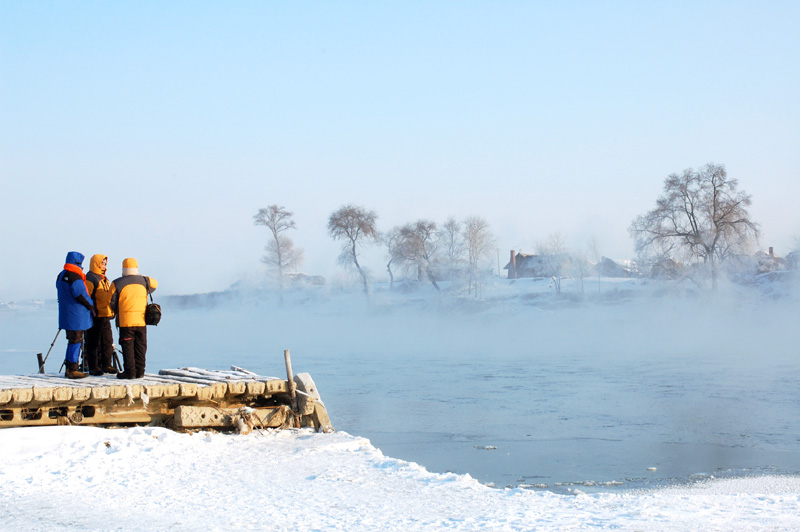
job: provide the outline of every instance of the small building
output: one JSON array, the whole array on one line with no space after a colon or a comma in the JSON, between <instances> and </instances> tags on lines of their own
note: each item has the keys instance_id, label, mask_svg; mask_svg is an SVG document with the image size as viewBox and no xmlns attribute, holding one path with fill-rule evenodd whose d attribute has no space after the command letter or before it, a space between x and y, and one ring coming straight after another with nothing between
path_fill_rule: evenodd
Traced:
<instances>
[{"instance_id":1,"label":"small building","mask_svg":"<svg viewBox=\"0 0 800 532\"><path fill-rule=\"evenodd\" d=\"M795 250L797 251L793 251L786 255L785 260L786 258L787 268L791 270L795 270L800 269L800 250Z\"/></svg>"},{"instance_id":2,"label":"small building","mask_svg":"<svg viewBox=\"0 0 800 532\"><path fill-rule=\"evenodd\" d=\"M565 268L570 262L570 258L568 254L541 255L521 253L516 253L511 249L509 263L503 268L508 271L507 279L549 277L560 276Z\"/></svg>"},{"instance_id":3,"label":"small building","mask_svg":"<svg viewBox=\"0 0 800 532\"><path fill-rule=\"evenodd\" d=\"M685 268L681 262L671 258L663 258L652 264L649 277L653 279L664 279L675 280L683 277Z\"/></svg>"},{"instance_id":4,"label":"small building","mask_svg":"<svg viewBox=\"0 0 800 532\"><path fill-rule=\"evenodd\" d=\"M598 277L615 278L631 278L633 275L630 269L606 257L602 257L600 261L594 267L596 273Z\"/></svg>"},{"instance_id":5,"label":"small building","mask_svg":"<svg viewBox=\"0 0 800 532\"><path fill-rule=\"evenodd\" d=\"M788 260L775 255L773 247L769 247L768 253L761 251L757 252L754 256L757 262L757 273L761 274L764 273L769 273L789 269L789 262Z\"/></svg>"}]
</instances>

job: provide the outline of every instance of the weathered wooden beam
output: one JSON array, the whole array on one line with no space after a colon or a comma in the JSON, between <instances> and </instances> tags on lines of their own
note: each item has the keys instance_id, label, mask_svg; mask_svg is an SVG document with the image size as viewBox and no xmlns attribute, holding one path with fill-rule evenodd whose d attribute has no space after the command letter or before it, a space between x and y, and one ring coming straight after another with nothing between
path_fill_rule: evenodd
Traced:
<instances>
[{"instance_id":1,"label":"weathered wooden beam","mask_svg":"<svg viewBox=\"0 0 800 532\"><path fill-rule=\"evenodd\" d=\"M201 428L205 427L228 428L234 427L235 416L239 415L238 409L223 409L211 407L182 405L175 408L173 422L175 428L180 429ZM251 409L250 415L254 416L254 421L265 427L281 427L286 423L288 411L287 407L268 407L264 408Z\"/></svg>"},{"instance_id":2,"label":"weathered wooden beam","mask_svg":"<svg viewBox=\"0 0 800 532\"><path fill-rule=\"evenodd\" d=\"M315 430L319 432L327 433L334 432L334 429L324 406L321 402L316 402L314 406L314 412L312 418L314 420Z\"/></svg>"}]
</instances>

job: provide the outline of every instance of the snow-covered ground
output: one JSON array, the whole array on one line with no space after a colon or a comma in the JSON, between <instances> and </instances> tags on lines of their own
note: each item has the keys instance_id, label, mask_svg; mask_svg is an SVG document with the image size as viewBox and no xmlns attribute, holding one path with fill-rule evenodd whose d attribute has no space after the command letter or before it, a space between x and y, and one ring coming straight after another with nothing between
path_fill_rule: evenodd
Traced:
<instances>
[{"instance_id":1,"label":"snow-covered ground","mask_svg":"<svg viewBox=\"0 0 800 532\"><path fill-rule=\"evenodd\" d=\"M2 513L0 524L5 530L387 530L563 530L613 528L632 530L800 530L800 477L769 477L712 481L660 490L566 495L517 489L491 489L464 475L432 473L415 464L386 457L367 440L344 433L319 434L303 431L256 433L246 436L203 433L179 434L156 428L109 430L86 427L53 427L0 430L0 470Z\"/></svg>"},{"instance_id":2,"label":"snow-covered ground","mask_svg":"<svg viewBox=\"0 0 800 532\"><path fill-rule=\"evenodd\" d=\"M798 454L800 443L795 422L800 403L788 388L772 403L772 389L795 386L798 306L796 283L771 279L756 287L729 286L713 297L687 290L665 296L663 286L626 281L586 281L584 298L567 282L563 296L554 297L547 281L500 282L486 287L480 300L420 291L391 293L377 286L369 304L360 296L330 289L289 291L280 306L263 293L223 294L211 297L163 298L165 321L150 330L149 370L190 365L219 369L235 363L265 374L280 374L282 348L292 347L296 371L309 371L315 379L339 433L318 435L307 431L257 432L246 436L211 433L180 434L157 428L103 430L89 427L51 427L0 430L0 530L566 530L581 529L666 530L800 530L800 477L795 473L728 477L714 472L649 489L588 489L577 485L566 490L490 487L467 474L450 473L387 456L360 433L378 413L412 411L400 423L385 419L387 439L408 437L401 426L422 418L422 430L452 423L464 401L496 402L497 413L509 411L502 397L533 397L525 416L537 422L534 445L571 453L572 463L585 465L608 429L630 449L652 443L684 448L737 452L743 449L757 458ZM0 368L3 373L24 373L34 367L35 352L47 350L56 328L53 302L0 303ZM487 416L484 403L471 410L484 416L455 424L475 460L490 463L525 421L517 412ZM540 373L519 392L511 386L519 360L531 360ZM666 406L676 406L678 420L696 418L690 430L652 424ZM677 376L689 382L670 382L653 393L652 403L632 404L644 396L637 388ZM63 354L63 334L48 362L48 371L55 371ZM447 374L470 375L479 367L478 381L447 383ZM601 455L624 464L637 456ZM698 397L720 407L718 411L694 403ZM453 442L431 442L450 452ZM714 456L699 456L699 463L713 463ZM503 382L484 378L497 372ZM533 396L532 389L551 388ZM739 371L720 370L735 364Z\"/></svg>"},{"instance_id":3,"label":"snow-covered ground","mask_svg":"<svg viewBox=\"0 0 800 532\"><path fill-rule=\"evenodd\" d=\"M465 475L431 473L416 464L386 457L367 440L340 432L326 435L302 431L255 433L245 436L204 433L180 434L157 428L108 430L86 427L53 427L0 430L1 527L5 530L148 530L253 530L393 530L405 532L419 530L563 530L613 528L628 530L800 530L800 477L770 477L709 481L690 486L648 491L562 495L518 489L492 489Z\"/></svg>"}]
</instances>

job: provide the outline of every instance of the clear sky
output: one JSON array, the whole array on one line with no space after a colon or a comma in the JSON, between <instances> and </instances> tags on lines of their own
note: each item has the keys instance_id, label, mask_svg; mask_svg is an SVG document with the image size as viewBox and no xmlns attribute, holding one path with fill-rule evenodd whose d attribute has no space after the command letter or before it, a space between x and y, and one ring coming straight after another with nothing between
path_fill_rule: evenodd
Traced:
<instances>
[{"instance_id":1,"label":"clear sky","mask_svg":"<svg viewBox=\"0 0 800 532\"><path fill-rule=\"evenodd\" d=\"M377 211L380 230L422 218L482 216L492 225L503 264L510 249L532 251L536 242L557 231L579 252L595 234L600 253L618 260L634 256L627 228L634 217L652 208L667 174L711 162L722 164L753 197L752 216L762 225L763 245L785 255L800 232L800 2L532 2L221 2L31 2L0 0L0 243L5 256L0 272L0 301L55 296L54 281L68 250L110 255L112 277L119 276L123 257L137 257L142 272L159 279L162 295L222 290L240 278L259 274L267 233L251 219L258 209L276 203L294 211L297 229L289 235L307 252L303 272L335 276L338 248L327 235L327 217L343 204L354 203ZM372 253L366 264L377 277L384 273L382 254Z\"/></svg>"}]
</instances>

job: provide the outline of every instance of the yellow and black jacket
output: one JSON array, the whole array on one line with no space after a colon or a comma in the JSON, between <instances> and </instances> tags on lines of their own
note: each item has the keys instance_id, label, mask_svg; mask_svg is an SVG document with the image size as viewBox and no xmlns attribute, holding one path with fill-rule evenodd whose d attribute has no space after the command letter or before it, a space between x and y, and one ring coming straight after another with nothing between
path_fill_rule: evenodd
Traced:
<instances>
[{"instance_id":1,"label":"yellow and black jacket","mask_svg":"<svg viewBox=\"0 0 800 532\"><path fill-rule=\"evenodd\" d=\"M113 281L114 289L110 304L111 308L116 314L116 323L118 327L145 327L144 313L148 302L148 294L144 276L138 274L138 266L135 259L124 259L123 264L123 276ZM151 293L157 288L158 282L150 277L146 277Z\"/></svg>"},{"instance_id":2,"label":"yellow and black jacket","mask_svg":"<svg viewBox=\"0 0 800 532\"><path fill-rule=\"evenodd\" d=\"M102 267L103 258L107 260L107 256L100 254L96 254L91 257L90 264L90 271L86 275L86 287L91 297L94 302L94 306L97 317L114 317L114 311L110 308L110 303L115 290L114 285L105 277L105 271Z\"/></svg>"}]
</instances>

